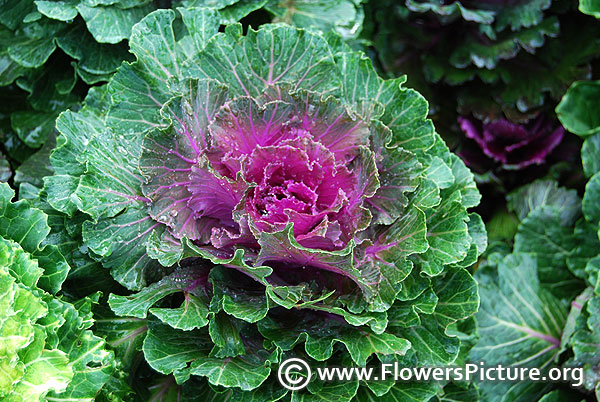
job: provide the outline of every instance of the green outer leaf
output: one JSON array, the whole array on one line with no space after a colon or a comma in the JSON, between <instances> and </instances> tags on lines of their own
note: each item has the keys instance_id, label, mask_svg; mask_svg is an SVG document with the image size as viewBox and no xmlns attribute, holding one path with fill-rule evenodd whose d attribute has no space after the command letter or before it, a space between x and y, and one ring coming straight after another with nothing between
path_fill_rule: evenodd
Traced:
<instances>
[{"instance_id":1,"label":"green outer leaf","mask_svg":"<svg viewBox=\"0 0 600 402\"><path fill-rule=\"evenodd\" d=\"M570 340L574 355L572 362L567 363L568 366L575 365L573 366L583 367L584 371L584 387L589 390L596 389L600 381L600 377L595 369L600 361L600 357L596 346L600 339L600 324L596 312L600 305L600 299L593 297L583 305L581 315L577 318L575 330Z\"/></svg>"},{"instance_id":2,"label":"green outer leaf","mask_svg":"<svg viewBox=\"0 0 600 402\"><path fill-rule=\"evenodd\" d=\"M34 68L42 66L45 63L56 48L56 45L52 34L41 38L22 38L22 40L8 48L8 53L12 59L24 67L29 68Z\"/></svg>"},{"instance_id":3,"label":"green outer leaf","mask_svg":"<svg viewBox=\"0 0 600 402\"><path fill-rule=\"evenodd\" d=\"M106 124L116 132L123 133L142 134L154 128L162 128L166 126L159 114L161 106L169 100L169 95L164 90L167 82L152 87L143 77L144 73L140 64L136 63L132 65L124 63L119 68L111 80L109 87L112 100L111 108L107 116Z\"/></svg>"},{"instance_id":4,"label":"green outer leaf","mask_svg":"<svg viewBox=\"0 0 600 402\"><path fill-rule=\"evenodd\" d=\"M85 168L81 158L90 141L99 131L103 125L101 117L94 113L90 113L89 108L85 107L79 114L68 111L62 112L56 122L56 127L61 135L57 137L57 146L50 156L50 160L56 175L44 178L45 186L48 193L48 201L52 207L71 216L77 208L70 197L75 191L79 182L79 176L85 172ZM96 96L101 97L103 92L92 87L86 100L92 101Z\"/></svg>"},{"instance_id":5,"label":"green outer leaf","mask_svg":"<svg viewBox=\"0 0 600 402\"><path fill-rule=\"evenodd\" d=\"M96 336L88 329L93 323L91 312L91 305L98 302L99 293L79 301L74 306L63 302L62 315L66 321L56 333L60 341L59 348L68 354L69 364L74 373L72 381L64 392L50 394L48 399L60 401L70 401L74 399L83 400L92 400L112 375L115 369L114 353L105 349L105 340Z\"/></svg>"},{"instance_id":6,"label":"green outer leaf","mask_svg":"<svg viewBox=\"0 0 600 402\"><path fill-rule=\"evenodd\" d=\"M371 354L386 355L403 355L411 347L410 342L390 333L376 334L363 327L351 327L344 323L331 318L327 319L312 312L306 312L297 317L286 324L267 318L260 321L258 325L259 330L264 337L270 340L284 351L292 350L298 344L303 342L307 354L312 358L319 361L330 359L334 351L334 346L337 342L344 344L354 362L363 367Z\"/></svg>"},{"instance_id":7,"label":"green outer leaf","mask_svg":"<svg viewBox=\"0 0 600 402\"><path fill-rule=\"evenodd\" d=\"M55 40L57 44L65 53L78 60L77 69L82 70L86 73L98 75L114 73L124 60L127 61L132 59L131 54L128 53L126 45L111 45L99 44L86 30L84 26L80 25L74 25Z\"/></svg>"},{"instance_id":8,"label":"green outer leaf","mask_svg":"<svg viewBox=\"0 0 600 402\"><path fill-rule=\"evenodd\" d=\"M198 329L191 332L182 332L161 324L149 322L149 331L143 346L145 357L151 367L162 373L174 373L179 382L186 380L191 375L206 376L211 384L240 388L245 391L257 388L264 382L271 372L270 364L277 361L277 352L270 353L262 349L251 350L248 354L237 357L217 358L208 356L212 342L206 333Z\"/></svg>"},{"instance_id":9,"label":"green outer leaf","mask_svg":"<svg viewBox=\"0 0 600 402\"><path fill-rule=\"evenodd\" d=\"M182 15L183 20L192 38L197 51L203 50L208 40L218 32L219 26L216 22L219 18L219 14L216 10L207 8L177 8L178 12Z\"/></svg>"},{"instance_id":10,"label":"green outer leaf","mask_svg":"<svg viewBox=\"0 0 600 402\"><path fill-rule=\"evenodd\" d=\"M401 216L409 202L405 193L411 193L415 191L419 183L418 179L422 172L422 166L415 157L415 155L400 148L389 149L383 146L381 153L382 161L377 165L377 169L380 185L374 196L366 200L373 216L371 224L376 224L378 223L390 225ZM428 174L436 177L441 176L433 166L428 169ZM440 170L447 166L440 159ZM453 181L453 178L448 168L448 172Z\"/></svg>"},{"instance_id":11,"label":"green outer leaf","mask_svg":"<svg viewBox=\"0 0 600 402\"><path fill-rule=\"evenodd\" d=\"M150 311L164 322L181 329L189 329L202 327L208 323L206 318L208 314L207 301L199 288L203 288L208 272L207 267L188 267L178 269L170 275L134 294L129 296L122 296L113 294L109 295L108 304L117 316L126 317L146 318L149 310L158 302L165 297L174 293L183 292L185 299L181 307L175 309L155 308ZM182 313L177 321L177 313Z\"/></svg>"},{"instance_id":12,"label":"green outer leaf","mask_svg":"<svg viewBox=\"0 0 600 402\"><path fill-rule=\"evenodd\" d=\"M174 330L168 326L157 323L153 321L148 321L148 333L144 341L143 348L145 357L151 367L164 374L168 374L177 370L181 370L187 367L187 362L196 359L198 356L207 355L210 350L211 345L210 338L203 334L197 331L193 331L192 333Z\"/></svg>"},{"instance_id":13,"label":"green outer leaf","mask_svg":"<svg viewBox=\"0 0 600 402\"><path fill-rule=\"evenodd\" d=\"M166 127L160 116L160 110L173 94L169 94L168 80L180 72L179 64L171 49L177 49L171 25L175 17L173 10L157 10L147 16L133 27L130 42L131 51L136 56L137 62L132 64L124 63L118 70L111 82L109 89L111 95L112 105L107 117L107 123L117 133L141 134L153 128Z\"/></svg>"},{"instance_id":14,"label":"green outer leaf","mask_svg":"<svg viewBox=\"0 0 600 402\"><path fill-rule=\"evenodd\" d=\"M555 361L560 350L560 339L567 315L567 306L542 287L538 279L535 255L520 253L515 253L507 256L498 262L497 270L493 265L478 269L477 276L480 285L481 307L476 316L478 322L480 339L470 352L470 360L474 362L484 361L488 365L493 366L499 364L505 365L533 367L548 369ZM479 383L484 395L492 399L493 384ZM504 383L502 387L510 387L511 383Z\"/></svg>"},{"instance_id":15,"label":"green outer leaf","mask_svg":"<svg viewBox=\"0 0 600 402\"><path fill-rule=\"evenodd\" d=\"M301 28L314 28L325 32L329 30L334 29L342 36L347 39L354 37L361 31L362 20L364 16L360 7L360 2L353 0L345 0L341 1L331 0L318 1L304 0L294 0L286 2L282 2L277 0L270 0L267 4L266 9L275 15L274 22L282 22L297 26Z\"/></svg>"},{"instance_id":16,"label":"green outer leaf","mask_svg":"<svg viewBox=\"0 0 600 402\"><path fill-rule=\"evenodd\" d=\"M200 328L208 324L208 320L206 318L208 314L208 307L199 298L193 295L186 294L185 299L180 308L153 308L149 310L152 314L158 318L163 322L174 328L184 330L190 330L196 328Z\"/></svg>"},{"instance_id":17,"label":"green outer leaf","mask_svg":"<svg viewBox=\"0 0 600 402\"><path fill-rule=\"evenodd\" d=\"M213 293L213 297L211 301L211 310L221 309L230 315L236 318L250 323L254 323L264 318L273 303L265 294L264 289L242 289L241 286L232 286L236 281L239 272L233 269L220 266L211 269L209 277L212 284Z\"/></svg>"},{"instance_id":18,"label":"green outer leaf","mask_svg":"<svg viewBox=\"0 0 600 402\"><path fill-rule=\"evenodd\" d=\"M429 247L427 251L419 256L423 264L423 269L426 274L433 276L437 275L443 270L443 266L449 264L461 261L467 256L470 245L467 222L469 218L463 205L457 200L442 201L439 207L444 212L440 215L439 210L429 210L427 220L427 240Z\"/></svg>"},{"instance_id":19,"label":"green outer leaf","mask_svg":"<svg viewBox=\"0 0 600 402\"><path fill-rule=\"evenodd\" d=\"M5 221L16 210L24 220L29 217L46 226L47 216L42 211L29 207L27 201L23 200L13 204L8 202L14 193L4 183L0 187L0 198L4 213L0 219L0 227L8 229L8 235L19 234L15 238L34 248L34 254L30 254L13 241L0 236L0 332L3 338L2 343L5 347L0 352L0 364L3 368L0 378L0 397L7 401L37 401L47 396L52 400L92 400L111 376L115 368L114 354L104 349L104 340L93 335L89 329L93 324L91 305L98 302L99 293L72 304L42 291L38 286L43 286L57 293L64 278L52 279L55 261L66 263L55 245L46 244L43 249L38 248L41 242L26 237ZM48 231L44 231L43 227L35 233L46 243ZM36 226L30 224L28 232L36 230ZM20 222L13 216L12 221Z\"/></svg>"},{"instance_id":20,"label":"green outer leaf","mask_svg":"<svg viewBox=\"0 0 600 402\"><path fill-rule=\"evenodd\" d=\"M367 119L375 118L383 111L383 115L377 118L394 133L388 146L399 146L414 153L420 157L433 146L435 140L433 124L427 119L428 107L426 100L417 92L411 89L401 88L406 78L402 77L394 80L384 80L379 77L372 66L371 60L359 53L353 53L342 47L341 52L336 54L336 61L339 65L340 73L343 80L343 95L345 99L354 110Z\"/></svg>"},{"instance_id":21,"label":"green outer leaf","mask_svg":"<svg viewBox=\"0 0 600 402\"><path fill-rule=\"evenodd\" d=\"M27 183L39 188L43 187L43 178L46 176L52 175L54 172L49 162L49 158L52 151L56 147L55 135L50 135L46 140L42 148L22 163L16 170L14 180L15 186ZM25 198L21 194L19 198Z\"/></svg>"},{"instance_id":22,"label":"green outer leaf","mask_svg":"<svg viewBox=\"0 0 600 402\"><path fill-rule=\"evenodd\" d=\"M516 213L519 219L523 220L534 210L545 205L554 207L560 210L560 216L562 225L567 226L573 224L576 217L580 214L581 206L581 200L575 190L568 190L558 186L557 182L550 180L537 180L537 181L513 191L507 196L508 204L508 209Z\"/></svg>"},{"instance_id":23,"label":"green outer leaf","mask_svg":"<svg viewBox=\"0 0 600 402\"><path fill-rule=\"evenodd\" d=\"M486 228L481 217L474 213L469 214L469 220L467 223L468 229L468 233L471 238L471 245L466 257L463 260L451 266L467 268L476 263L479 257L484 253L487 248L488 242Z\"/></svg>"},{"instance_id":24,"label":"green outer leaf","mask_svg":"<svg viewBox=\"0 0 600 402\"><path fill-rule=\"evenodd\" d=\"M510 25L513 32L523 28L534 26L541 23L544 15L542 12L551 6L551 0L533 0L525 3L520 3L510 7L504 7L498 14L496 21L496 25L495 29L499 31Z\"/></svg>"},{"instance_id":25,"label":"green outer leaf","mask_svg":"<svg viewBox=\"0 0 600 402\"><path fill-rule=\"evenodd\" d=\"M45 113L37 111L20 111L11 113L11 123L20 139L28 146L32 148L38 148L45 142L47 138L54 130L57 114L52 112L48 113Z\"/></svg>"},{"instance_id":26,"label":"green outer leaf","mask_svg":"<svg viewBox=\"0 0 600 402\"><path fill-rule=\"evenodd\" d=\"M49 18L54 19L61 21L71 21L79 14L75 6L74 7L75 1L46 1L36 0L34 2L39 12Z\"/></svg>"},{"instance_id":27,"label":"green outer leaf","mask_svg":"<svg viewBox=\"0 0 600 402\"><path fill-rule=\"evenodd\" d=\"M472 10L466 8L459 2L454 2L450 4L440 4L432 2L417 2L413 0L408 0L405 5L412 11L423 13L430 11L445 17L459 15L465 20L475 22L481 24L491 24L494 20L494 12L492 11L472 9Z\"/></svg>"},{"instance_id":28,"label":"green outer leaf","mask_svg":"<svg viewBox=\"0 0 600 402\"><path fill-rule=\"evenodd\" d=\"M409 205L404 211L398 220L388 227L384 227L381 231L374 236L380 244L393 244L393 246L379 253L386 261L390 261L416 253L424 253L428 248L428 244L426 238L426 233L427 229L425 212L413 205Z\"/></svg>"},{"instance_id":29,"label":"green outer leaf","mask_svg":"<svg viewBox=\"0 0 600 402\"><path fill-rule=\"evenodd\" d=\"M586 138L584 141L581 151L581 156L584 172L587 178L592 176L600 170L600 158L598 158L600 151L600 135L596 134Z\"/></svg>"},{"instance_id":30,"label":"green outer leaf","mask_svg":"<svg viewBox=\"0 0 600 402\"><path fill-rule=\"evenodd\" d=\"M94 310L95 318L95 333L105 339L106 343L115 353L117 359L122 365L121 369L128 370L135 362L135 355L142 350L142 344L147 331L146 320L129 317L120 318L111 313L109 309L105 307L99 307Z\"/></svg>"},{"instance_id":31,"label":"green outer leaf","mask_svg":"<svg viewBox=\"0 0 600 402\"><path fill-rule=\"evenodd\" d=\"M8 85L12 83L18 78L26 73L29 69L23 66L15 61L10 57L8 53L8 49L0 49L0 85L4 86Z\"/></svg>"},{"instance_id":32,"label":"green outer leaf","mask_svg":"<svg viewBox=\"0 0 600 402\"><path fill-rule=\"evenodd\" d=\"M10 178L12 175L12 170L9 161L7 160L5 155L1 152L0 153L0 182L7 182Z\"/></svg>"},{"instance_id":33,"label":"green outer leaf","mask_svg":"<svg viewBox=\"0 0 600 402\"><path fill-rule=\"evenodd\" d=\"M28 362L28 365L21 382L17 383L10 394L4 399L8 402L39 400L50 390L55 389L59 391L64 389L70 380L71 371L68 365L68 361L64 353L58 350L43 350L39 353L39 357Z\"/></svg>"},{"instance_id":34,"label":"green outer leaf","mask_svg":"<svg viewBox=\"0 0 600 402\"><path fill-rule=\"evenodd\" d=\"M224 358L241 356L246 354L246 349L242 341L240 331L241 323L225 314L219 313L211 316L209 326L208 328L210 337L214 345L209 356L213 357Z\"/></svg>"},{"instance_id":35,"label":"green outer leaf","mask_svg":"<svg viewBox=\"0 0 600 402\"><path fill-rule=\"evenodd\" d=\"M439 135L436 134L436 146L441 149L437 152L441 157L446 158L446 162L451 168L455 179L453 185L448 188L441 191L442 198L451 198L453 192L459 192L462 204L465 208L469 208L477 206L482 198L476 186L473 173L469 170L461 159L457 155L449 153L448 149Z\"/></svg>"},{"instance_id":36,"label":"green outer leaf","mask_svg":"<svg viewBox=\"0 0 600 402\"><path fill-rule=\"evenodd\" d=\"M469 38L463 43L453 50L449 60L452 65L460 69L468 67L472 63L478 68L492 70L497 67L500 61L513 59L523 48L531 53L544 44L547 36L552 37L557 36L559 32L559 20L555 17L550 17L545 19L541 23L526 29L522 29L502 37L500 40L491 43L483 43L475 37ZM543 1L550 3L548 0L540 0ZM510 10L513 7L505 7Z\"/></svg>"},{"instance_id":37,"label":"green outer leaf","mask_svg":"<svg viewBox=\"0 0 600 402\"><path fill-rule=\"evenodd\" d=\"M563 126L569 131L582 137L586 137L600 132L600 119L595 111L597 110L600 103L600 81L578 81L573 83L556 108L556 113Z\"/></svg>"},{"instance_id":38,"label":"green outer leaf","mask_svg":"<svg viewBox=\"0 0 600 402\"><path fill-rule=\"evenodd\" d=\"M596 0L580 0L579 3L579 9L582 13L586 14L591 15L597 18L600 18L600 3Z\"/></svg>"},{"instance_id":39,"label":"green outer leaf","mask_svg":"<svg viewBox=\"0 0 600 402\"><path fill-rule=\"evenodd\" d=\"M438 323L444 328L447 329L449 325L466 318L476 313L479 308L479 296L477 283L467 270L459 268L451 268L442 276L437 276L432 279L432 288L438 299L433 315Z\"/></svg>"},{"instance_id":40,"label":"green outer leaf","mask_svg":"<svg viewBox=\"0 0 600 402\"><path fill-rule=\"evenodd\" d=\"M430 366L441 366L451 364L457 359L460 349L460 340L456 337L447 336L443 327L438 323L429 315L421 315L421 324L408 328L396 327L394 333L398 336L406 339L411 343L411 348L405 355L397 358L401 366L409 367ZM383 356L380 360L390 362L396 361L396 356Z\"/></svg>"},{"instance_id":41,"label":"green outer leaf","mask_svg":"<svg viewBox=\"0 0 600 402\"><path fill-rule=\"evenodd\" d=\"M567 261L577 244L577 240L573 235L573 228L569 226L563 226L560 219L560 211L550 206L544 206L536 209L527 216L520 224L516 235L514 248L515 252L536 253L538 263L537 276L542 284L560 298L574 298L581 290L581 282L574 277L567 268Z\"/></svg>"},{"instance_id":42,"label":"green outer leaf","mask_svg":"<svg viewBox=\"0 0 600 402\"><path fill-rule=\"evenodd\" d=\"M215 79L228 85L233 95L243 95L257 97L263 94L265 87L285 83L290 84L292 90L303 88L318 92L323 95L337 90L338 79L333 59L326 41L317 33L309 31L300 31L285 25L264 25L257 31L250 29L246 36L242 36L241 25L230 25L225 31L214 36L207 44L203 52L191 62L190 72L194 77ZM272 49L274 50L266 55L261 49ZM308 68L311 74L305 74Z\"/></svg>"},{"instance_id":43,"label":"green outer leaf","mask_svg":"<svg viewBox=\"0 0 600 402\"><path fill-rule=\"evenodd\" d=\"M152 280L160 266L149 258L146 251L147 242L154 230L160 233L164 229L161 225L151 220L146 211L146 204L140 188L143 179L137 167L139 158L141 138L133 133L125 132L118 139L112 136L109 131L99 131L104 125L102 116L91 112L92 108L85 107L80 113L64 112L57 122L57 127L63 135L58 137L58 146L51 158L53 166L59 175L48 178L46 184L50 195L49 202L54 206L72 214L76 208L89 214L96 222L88 221L83 224L83 239L87 246L102 259L103 265L111 270L114 277L129 288L140 289L147 280ZM106 109L106 91L101 90L91 93L87 100L91 106L101 106L94 111L102 114ZM81 161L90 161L83 176L84 170Z\"/></svg>"},{"instance_id":44,"label":"green outer leaf","mask_svg":"<svg viewBox=\"0 0 600 402\"><path fill-rule=\"evenodd\" d=\"M85 21L89 31L99 43L117 43L125 39L129 39L131 33L132 27L154 8L151 4L143 4L138 7L123 9L117 7L105 6L90 7L82 2L75 7Z\"/></svg>"},{"instance_id":45,"label":"green outer leaf","mask_svg":"<svg viewBox=\"0 0 600 402\"><path fill-rule=\"evenodd\" d=\"M16 30L23 20L25 16L34 10L34 4L28 1L26 2L19 0L5 0L0 14L0 22L5 25L12 30Z\"/></svg>"},{"instance_id":46,"label":"green outer leaf","mask_svg":"<svg viewBox=\"0 0 600 402\"><path fill-rule=\"evenodd\" d=\"M223 4L234 3L219 9L219 13L221 24L232 24L237 22L252 12L261 9L266 4L268 0L238 0L234 2L225 1ZM199 6L206 6L205 1L201 1Z\"/></svg>"},{"instance_id":47,"label":"green outer leaf","mask_svg":"<svg viewBox=\"0 0 600 402\"><path fill-rule=\"evenodd\" d=\"M598 173L592 176L586 185L584 196L582 203L583 214L588 221L596 225L600 223L600 208L598 204L598 200L600 196L600 174Z\"/></svg>"}]
</instances>

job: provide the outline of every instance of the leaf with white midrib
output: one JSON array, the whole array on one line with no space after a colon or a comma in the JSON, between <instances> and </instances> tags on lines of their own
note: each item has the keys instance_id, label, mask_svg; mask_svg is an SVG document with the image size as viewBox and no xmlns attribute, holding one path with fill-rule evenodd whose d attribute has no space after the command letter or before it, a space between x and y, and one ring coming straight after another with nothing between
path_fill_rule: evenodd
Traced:
<instances>
[{"instance_id":1,"label":"leaf with white midrib","mask_svg":"<svg viewBox=\"0 0 600 402\"><path fill-rule=\"evenodd\" d=\"M506 366L538 367L543 370L549 369L554 363L560 351L560 341L567 314L567 306L542 287L538 279L536 258L533 254L513 253L499 261L498 266L488 265L480 268L477 273L480 285L481 307L476 316L479 326L480 339L470 352L470 360L477 363L482 361L491 366L500 364ZM488 399L497 391L492 384L480 383L481 389Z\"/></svg>"}]
</instances>

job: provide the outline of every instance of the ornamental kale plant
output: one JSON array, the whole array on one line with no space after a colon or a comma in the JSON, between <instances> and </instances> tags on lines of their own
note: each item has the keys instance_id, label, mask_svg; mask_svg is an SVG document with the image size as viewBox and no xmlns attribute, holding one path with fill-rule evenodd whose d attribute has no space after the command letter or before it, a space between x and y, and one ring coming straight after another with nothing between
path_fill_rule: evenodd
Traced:
<instances>
[{"instance_id":1,"label":"ornamental kale plant","mask_svg":"<svg viewBox=\"0 0 600 402\"><path fill-rule=\"evenodd\" d=\"M274 367L287 357L302 357L316 365L364 365L398 361L405 365L445 365L462 360L475 326L468 319L479 304L476 284L467 270L487 246L482 219L467 210L477 205L480 198L471 174L459 158L449 152L427 117L427 103L416 91L402 87L405 79L383 80L376 74L369 59L342 42L340 35L270 23L243 33L241 24L229 25L220 33L221 15L215 8L191 8L154 11L133 27L129 45L137 61L122 64L107 86L91 91L82 110L63 112L57 121L58 143L50 158L55 174L44 178L48 204L65 216L67 226L82 224L81 240L86 252L126 288L110 295L108 302L114 313L96 327L110 342L120 319L130 330L151 369L170 377L162 383L168 389L177 384L187 393L209 398L281 399L288 392L277 383ZM460 385L432 383L360 383L355 380L345 383L311 383L306 390L291 393L285 398L337 399L409 395L418 401L449 391L464 392ZM127 369L127 351L117 351L117 357Z\"/></svg>"}]
</instances>

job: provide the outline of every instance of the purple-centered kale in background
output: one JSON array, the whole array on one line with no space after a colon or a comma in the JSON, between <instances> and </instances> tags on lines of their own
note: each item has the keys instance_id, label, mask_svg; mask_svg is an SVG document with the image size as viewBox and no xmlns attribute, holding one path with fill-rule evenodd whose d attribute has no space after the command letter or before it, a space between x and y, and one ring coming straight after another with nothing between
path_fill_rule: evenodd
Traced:
<instances>
[{"instance_id":1,"label":"purple-centered kale in background","mask_svg":"<svg viewBox=\"0 0 600 402\"><path fill-rule=\"evenodd\" d=\"M475 141L486 155L501 163L506 167L517 168L523 168L533 164L541 164L552 151L562 141L565 131L561 125L554 123L544 115L540 115L524 124L514 123L505 118L501 118L487 122L483 122L474 118L460 116L458 120L461 128L465 135Z\"/></svg>"}]
</instances>

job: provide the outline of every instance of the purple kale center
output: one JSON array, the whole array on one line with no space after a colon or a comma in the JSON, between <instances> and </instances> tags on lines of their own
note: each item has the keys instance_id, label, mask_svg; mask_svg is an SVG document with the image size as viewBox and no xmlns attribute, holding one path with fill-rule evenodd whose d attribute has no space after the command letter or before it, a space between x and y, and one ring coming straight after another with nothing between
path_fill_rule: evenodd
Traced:
<instances>
[{"instance_id":1,"label":"purple kale center","mask_svg":"<svg viewBox=\"0 0 600 402\"><path fill-rule=\"evenodd\" d=\"M328 250L343 249L357 232L366 226L364 200L372 196L377 185L366 185L378 180L374 153L368 150L370 130L366 123L350 115L342 105L325 103L318 99L289 97L285 102L272 102L262 106L247 98L238 98L225 103L202 127L194 127L196 120L182 121L177 131L180 141L175 147L176 152L169 152L172 163L150 171L148 183L146 195L151 199L150 210L153 218L167 225L176 238L187 237L200 245L210 245L218 249L240 246L258 248L258 238L262 232L272 233L282 231L291 223L296 241L306 247ZM181 153L186 141L193 144L187 151L185 158ZM190 133L207 140L201 145ZM148 147L157 148L158 141L148 141Z\"/></svg>"},{"instance_id":2,"label":"purple kale center","mask_svg":"<svg viewBox=\"0 0 600 402\"><path fill-rule=\"evenodd\" d=\"M486 155L507 166L522 168L534 164L540 164L544 162L546 157L561 141L564 135L564 127L556 126L544 116L540 115L524 124L513 123L503 118L486 123L481 122L473 118L459 117L459 121L461 128L467 137L472 139L476 142Z\"/></svg>"},{"instance_id":3,"label":"purple kale center","mask_svg":"<svg viewBox=\"0 0 600 402\"><path fill-rule=\"evenodd\" d=\"M282 230L288 222L294 222L294 233L300 244L310 237L327 238L331 241L330 247L341 247L345 243L339 238L340 226L335 222L338 215L348 213L346 208L351 194L361 190L356 187L356 179L344 165L335 160L335 156L322 145L308 137L287 140L276 146L256 148L250 157L246 159L243 165L244 177L249 182L256 183L256 187L250 189L245 208L256 227L262 231Z\"/></svg>"}]
</instances>

